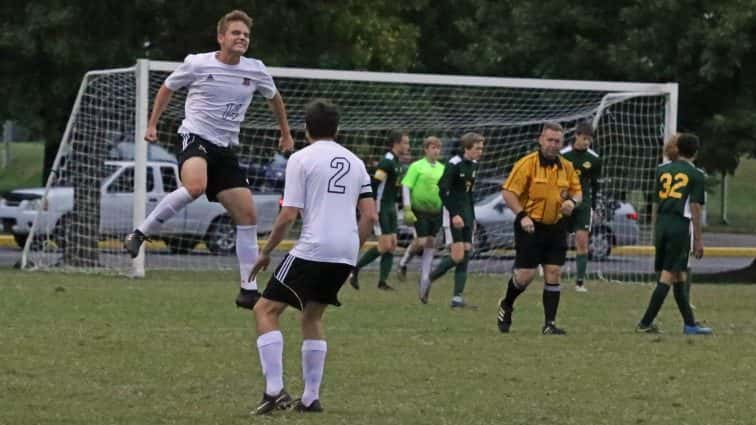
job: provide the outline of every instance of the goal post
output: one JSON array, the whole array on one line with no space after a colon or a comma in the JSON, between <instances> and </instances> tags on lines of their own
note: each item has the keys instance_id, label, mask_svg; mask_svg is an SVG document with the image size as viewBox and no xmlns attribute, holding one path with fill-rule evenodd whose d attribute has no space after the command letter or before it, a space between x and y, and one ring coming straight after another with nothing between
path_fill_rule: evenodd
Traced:
<instances>
[{"instance_id":1,"label":"goal post","mask_svg":"<svg viewBox=\"0 0 756 425\"><path fill-rule=\"evenodd\" d=\"M394 128L408 131L413 147L411 161L422 155L422 139L433 134L442 140L446 157L457 151L458 136L468 131L479 131L487 139L476 186L476 210L481 209L472 271L488 273L509 272L512 262L511 218L495 199L503 180L517 159L533 149L542 124L548 120L563 124L569 142L579 121L592 121L595 131L593 148L603 158L607 215L596 240L605 252L588 265L591 274L624 280L646 280L652 272L652 258L642 248L651 245L649 210L653 172L660 159L662 142L676 130L678 84L530 79L268 67L287 105L290 123L298 148L304 145L304 105L315 96L329 98L341 108L340 141L373 167L385 151L386 135ZM180 63L140 59L134 67L90 72L84 78L57 156L61 157L47 186L48 210L41 204L23 255L28 265L40 269L60 266L76 270L105 271L142 277L146 269L235 269L233 225L218 205L199 199L163 228L134 261L120 247L123 236L141 222L158 200L177 187L176 161L179 145L177 131L183 116L186 90L176 91L158 126L158 144L148 144L143 140L149 109L159 86ZM278 126L262 97L256 95L241 128L238 154L243 171L249 179L258 209L260 238L264 240L275 214L264 213L266 203L280 196L286 158L277 153ZM568 261L565 271L569 274L575 265ZM633 234L624 235L626 225Z\"/></svg>"}]
</instances>

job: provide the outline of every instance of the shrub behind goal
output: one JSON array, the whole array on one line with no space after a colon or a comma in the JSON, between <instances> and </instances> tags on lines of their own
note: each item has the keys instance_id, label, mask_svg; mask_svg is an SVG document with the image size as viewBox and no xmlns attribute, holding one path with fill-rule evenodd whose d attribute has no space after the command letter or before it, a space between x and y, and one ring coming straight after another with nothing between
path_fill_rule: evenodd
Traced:
<instances>
[{"instance_id":1,"label":"shrub behind goal","mask_svg":"<svg viewBox=\"0 0 756 425\"><path fill-rule=\"evenodd\" d=\"M314 97L327 97L339 106L342 114L339 141L364 159L370 171L386 150L386 136L393 129L407 129L413 145L412 160L422 156L421 139L434 134L443 140L444 160L458 151L457 138L467 131L478 131L487 138L476 187L476 206L491 214L476 232L476 260L471 263L472 272L510 272L512 265L511 220L496 194L515 161L534 148L543 121L556 121L566 127L566 139L571 141L576 123L588 119L595 127L593 148L603 159L602 222L594 227L590 274L625 280L645 280L653 271L653 259L640 249L622 246L651 245L650 217L654 171L661 158L661 147L667 136L676 131L677 84L624 83L342 71L270 67L286 104L298 149L304 146L303 106ZM121 240L176 183L170 172L180 144L176 132L182 119L186 90L176 92L159 125L159 148L148 148L142 138L152 100L163 81L179 63L141 60L134 67L90 72L84 77L46 189L48 202L40 202L31 237L27 239L22 261L26 268L46 269L61 267L77 271L100 271L141 276L146 269L237 269L233 246L233 226L223 212L214 211L203 218L187 213L146 246L145 254L132 261L121 247ZM240 133L240 160L257 199L268 202L281 196L286 158L276 152L278 127L262 96L255 96ZM68 200L61 200L60 187L74 188ZM260 222L272 222L276 207L259 218ZM269 231L269 225L260 225L261 232ZM575 268L568 260L567 273Z\"/></svg>"}]
</instances>

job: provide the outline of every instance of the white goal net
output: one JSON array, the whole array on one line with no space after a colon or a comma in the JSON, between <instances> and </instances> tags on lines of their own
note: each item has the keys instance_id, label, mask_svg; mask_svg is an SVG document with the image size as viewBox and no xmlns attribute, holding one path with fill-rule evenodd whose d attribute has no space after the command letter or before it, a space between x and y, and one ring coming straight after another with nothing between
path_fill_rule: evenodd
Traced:
<instances>
[{"instance_id":1,"label":"white goal net","mask_svg":"<svg viewBox=\"0 0 756 425\"><path fill-rule=\"evenodd\" d=\"M487 137L475 191L478 220L474 258L469 268L474 272L497 273L511 271L513 260L512 212L501 202L500 186L516 160L534 148L542 123L556 120L566 128L568 141L572 139L576 122L589 119L595 127L593 148L603 160L603 176L592 240L589 276L621 280L646 280L653 271L650 235L651 203L654 169L660 161L662 141L675 130L677 84L658 84L518 79L269 68L285 101L298 149L304 145L303 105L315 97L329 98L342 109L339 141L364 159L370 171L385 152L387 134L394 129L405 129L411 136L412 156L402 160L411 161L422 155L422 139L433 134L442 139L446 158L456 152L459 135L474 130ZM54 267L141 275L144 269L236 269L234 226L221 206L201 198L165 224L146 246L144 259L132 260L120 245L123 238L163 196L178 187L176 156L180 145L176 131L182 119L186 90L176 92L159 125L159 143L144 151L145 143L140 141L147 113L157 89L177 63L141 61L134 68L89 72L83 81L49 182L22 257L26 268L46 269ZM248 176L257 204L260 239L264 241L277 212L287 158L276 152L278 129L274 118L261 96L256 96L241 127L239 157L242 170ZM405 243L412 230L400 225L400 245ZM565 271L574 274L575 264L569 259Z\"/></svg>"}]
</instances>

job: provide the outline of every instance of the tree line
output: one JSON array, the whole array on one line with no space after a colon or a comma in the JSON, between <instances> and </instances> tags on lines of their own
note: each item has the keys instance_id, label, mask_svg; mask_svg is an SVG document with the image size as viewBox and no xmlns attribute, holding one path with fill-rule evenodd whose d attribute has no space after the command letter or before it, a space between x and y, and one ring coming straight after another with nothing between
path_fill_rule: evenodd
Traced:
<instances>
[{"instance_id":1,"label":"tree line","mask_svg":"<svg viewBox=\"0 0 756 425\"><path fill-rule=\"evenodd\" d=\"M217 0L212 2L155 0L115 1L79 1L39 0L32 2L3 2L0 11L5 21L0 27L1 117L18 121L46 141L45 169L49 170L83 74L88 70L130 66L140 57L179 61L188 53L215 49L215 20L227 11L241 7L254 18L250 55L261 58L269 65L376 71L418 72L513 77L668 82L680 83L679 130L698 132L704 143L699 162L708 172L733 173L743 155L756 156L756 107L753 94L756 83L756 13L756 0L664 0L572 1L480 0L328 1L324 0L238 1Z\"/></svg>"}]
</instances>

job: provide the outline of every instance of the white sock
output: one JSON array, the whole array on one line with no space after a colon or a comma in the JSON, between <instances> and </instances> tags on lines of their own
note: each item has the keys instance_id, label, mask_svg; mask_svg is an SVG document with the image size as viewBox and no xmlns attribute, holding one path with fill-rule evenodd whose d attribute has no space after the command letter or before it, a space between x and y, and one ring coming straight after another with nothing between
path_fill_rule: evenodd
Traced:
<instances>
[{"instance_id":1,"label":"white sock","mask_svg":"<svg viewBox=\"0 0 756 425\"><path fill-rule=\"evenodd\" d=\"M145 235L150 235L155 233L162 223L174 216L183 208L194 200L185 187L182 186L164 197L147 217L145 220L137 229Z\"/></svg>"},{"instance_id":2,"label":"white sock","mask_svg":"<svg viewBox=\"0 0 756 425\"><path fill-rule=\"evenodd\" d=\"M327 350L327 344L325 340L315 340L309 339L302 342L302 361L303 379L305 384L303 394L301 398L303 405L308 406L314 401L319 399L319 389L322 381L324 366Z\"/></svg>"},{"instance_id":3,"label":"white sock","mask_svg":"<svg viewBox=\"0 0 756 425\"><path fill-rule=\"evenodd\" d=\"M257 338L257 344L262 370L266 380L266 388L265 393L272 396L278 395L283 390L283 337L281 332L277 330L271 331L261 335Z\"/></svg>"},{"instance_id":4,"label":"white sock","mask_svg":"<svg viewBox=\"0 0 756 425\"><path fill-rule=\"evenodd\" d=\"M247 280L258 256L257 229L257 225L238 225L236 228L236 253L238 258L241 282L241 288L249 290L257 290L257 284L255 279L247 283Z\"/></svg>"},{"instance_id":5,"label":"white sock","mask_svg":"<svg viewBox=\"0 0 756 425\"><path fill-rule=\"evenodd\" d=\"M404 254L402 258L399 263L400 267L406 267L410 257L412 255L412 251L413 245L411 244L405 248Z\"/></svg>"},{"instance_id":6,"label":"white sock","mask_svg":"<svg viewBox=\"0 0 756 425\"><path fill-rule=\"evenodd\" d=\"M423 251L422 257L421 268L421 279L429 280L430 278L429 276L431 271L433 258L435 253L435 248L428 248L426 247Z\"/></svg>"}]
</instances>

